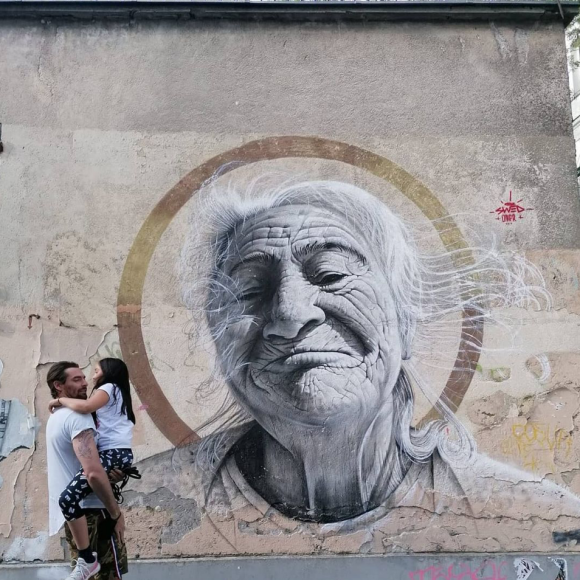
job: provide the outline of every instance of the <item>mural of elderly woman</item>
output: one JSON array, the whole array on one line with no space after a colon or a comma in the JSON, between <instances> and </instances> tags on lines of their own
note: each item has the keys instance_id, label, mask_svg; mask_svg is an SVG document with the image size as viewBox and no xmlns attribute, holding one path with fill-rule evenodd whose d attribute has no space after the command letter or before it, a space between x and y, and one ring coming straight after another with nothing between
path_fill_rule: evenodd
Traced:
<instances>
[{"instance_id":1,"label":"mural of elderly woman","mask_svg":"<svg viewBox=\"0 0 580 580\"><path fill-rule=\"evenodd\" d=\"M246 196L210 185L196 208L196 217L181 260L186 305L194 312L203 311L217 355L216 368L227 385L228 397L219 414L226 422L184 456L180 449L179 469L204 473L204 505L215 505L238 494L269 505L288 518L319 523L355 522L368 513L383 514L396 507L414 506L436 513L451 511L484 517L554 513L580 516L580 502L574 495L556 485L478 454L471 436L444 402L437 401L427 380L416 370L414 362L429 347L432 336L468 312L474 328L490 316L492 307L538 307L549 299L538 271L518 256L501 257L498 252L461 249L426 257L418 252L409 229L379 199L346 182L310 181ZM421 390L435 406L441 418L412 427L414 404L413 388ZM148 459L150 469L160 474L165 463ZM474 340L464 346L474 351L483 348L474 332ZM163 475L169 487L178 488Z\"/></svg>"}]
</instances>

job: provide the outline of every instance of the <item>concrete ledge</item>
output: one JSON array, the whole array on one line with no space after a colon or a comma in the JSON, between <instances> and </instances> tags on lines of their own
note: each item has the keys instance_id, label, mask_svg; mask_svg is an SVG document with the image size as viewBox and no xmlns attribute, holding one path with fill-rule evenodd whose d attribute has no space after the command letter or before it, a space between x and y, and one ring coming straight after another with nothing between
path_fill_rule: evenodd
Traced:
<instances>
[{"instance_id":1,"label":"concrete ledge","mask_svg":"<svg viewBox=\"0 0 580 580\"><path fill-rule=\"evenodd\" d=\"M130 562L130 573L125 577L143 580L157 580L164 577L174 580L257 580L295 580L302 577L311 580L350 580L354 579L377 580L452 580L459 579L516 580L518 572L526 569L531 571L530 580L571 580L576 577L572 571L580 566L580 555L514 554L475 554L364 556L308 557L264 557L214 558L158 560L138 560ZM0 564L0 579L5 580L62 580L70 569L64 564Z\"/></svg>"},{"instance_id":2,"label":"concrete ledge","mask_svg":"<svg viewBox=\"0 0 580 580\"><path fill-rule=\"evenodd\" d=\"M362 20L369 21L392 20L469 20L530 19L535 20L556 19L568 24L578 13L578 4L566 0L559 2L552 0L523 1L519 0L505 1L452 0L445 2L415 0L402 2L344 0L340 1L312 1L302 2L278 0L254 1L192 0L163 1L71 0L29 1L0 0L0 18L137 19L230 19L320 20Z\"/></svg>"}]
</instances>

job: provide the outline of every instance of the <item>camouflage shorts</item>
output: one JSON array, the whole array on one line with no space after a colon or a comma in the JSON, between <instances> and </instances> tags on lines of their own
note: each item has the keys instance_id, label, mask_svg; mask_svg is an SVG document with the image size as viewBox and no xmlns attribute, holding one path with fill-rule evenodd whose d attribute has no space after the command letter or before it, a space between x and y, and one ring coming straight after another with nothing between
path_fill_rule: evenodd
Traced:
<instances>
[{"instance_id":1,"label":"camouflage shorts","mask_svg":"<svg viewBox=\"0 0 580 580\"><path fill-rule=\"evenodd\" d=\"M100 572L94 577L94 580L116 580L120 578L128 572L128 567L126 547L124 544L119 544L114 534L110 536L105 525L106 519L104 510L85 510L88 525L90 545L93 551L97 553L101 568ZM72 559L78 558L78 551L75 544L69 529L65 524L65 535L71 554Z\"/></svg>"}]
</instances>

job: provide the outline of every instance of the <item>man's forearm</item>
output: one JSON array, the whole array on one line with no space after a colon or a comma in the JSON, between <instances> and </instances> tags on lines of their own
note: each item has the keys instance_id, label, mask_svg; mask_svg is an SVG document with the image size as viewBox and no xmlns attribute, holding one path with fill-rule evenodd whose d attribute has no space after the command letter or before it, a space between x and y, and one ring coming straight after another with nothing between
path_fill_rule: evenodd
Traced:
<instances>
[{"instance_id":1,"label":"man's forearm","mask_svg":"<svg viewBox=\"0 0 580 580\"><path fill-rule=\"evenodd\" d=\"M103 469L102 473L96 473L88 476L88 482L93 491L103 503L111 516L115 519L120 515L120 508L113 494L106 472Z\"/></svg>"},{"instance_id":2,"label":"man's forearm","mask_svg":"<svg viewBox=\"0 0 580 580\"><path fill-rule=\"evenodd\" d=\"M121 512L119 507L114 497L107 475L100 462L98 452L95 443L93 433L93 429L85 429L76 436L73 440L73 448L86 476L89 485L98 498L102 501L112 517L117 519Z\"/></svg>"}]
</instances>

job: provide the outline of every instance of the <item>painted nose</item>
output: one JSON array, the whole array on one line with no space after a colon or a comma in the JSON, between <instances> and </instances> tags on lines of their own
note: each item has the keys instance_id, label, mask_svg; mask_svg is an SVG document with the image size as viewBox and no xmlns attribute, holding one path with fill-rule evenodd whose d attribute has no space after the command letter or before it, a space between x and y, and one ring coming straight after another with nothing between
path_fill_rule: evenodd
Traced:
<instances>
[{"instance_id":1,"label":"painted nose","mask_svg":"<svg viewBox=\"0 0 580 580\"><path fill-rule=\"evenodd\" d=\"M264 326L263 335L265 339L294 339L303 331L321 324L325 319L324 311L315 305L316 289L303 280L293 279L281 284L273 300L271 320Z\"/></svg>"}]
</instances>

